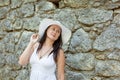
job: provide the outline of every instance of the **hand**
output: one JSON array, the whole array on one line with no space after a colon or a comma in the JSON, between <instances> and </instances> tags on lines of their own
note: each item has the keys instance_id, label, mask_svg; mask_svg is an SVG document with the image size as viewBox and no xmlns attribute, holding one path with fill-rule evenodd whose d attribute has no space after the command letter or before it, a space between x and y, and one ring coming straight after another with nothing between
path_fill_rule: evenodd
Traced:
<instances>
[{"instance_id":1,"label":"hand","mask_svg":"<svg viewBox=\"0 0 120 80\"><path fill-rule=\"evenodd\" d=\"M39 38L39 34L33 34L30 39L30 43L35 44Z\"/></svg>"}]
</instances>

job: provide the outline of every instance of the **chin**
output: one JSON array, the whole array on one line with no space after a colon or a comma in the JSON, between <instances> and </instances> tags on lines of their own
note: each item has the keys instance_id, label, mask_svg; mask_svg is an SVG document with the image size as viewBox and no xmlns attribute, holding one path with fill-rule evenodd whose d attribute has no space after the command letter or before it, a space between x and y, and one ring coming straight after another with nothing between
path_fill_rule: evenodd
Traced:
<instances>
[{"instance_id":1,"label":"chin","mask_svg":"<svg viewBox=\"0 0 120 80\"><path fill-rule=\"evenodd\" d=\"M51 40L56 41L57 39L53 37L50 37Z\"/></svg>"}]
</instances>

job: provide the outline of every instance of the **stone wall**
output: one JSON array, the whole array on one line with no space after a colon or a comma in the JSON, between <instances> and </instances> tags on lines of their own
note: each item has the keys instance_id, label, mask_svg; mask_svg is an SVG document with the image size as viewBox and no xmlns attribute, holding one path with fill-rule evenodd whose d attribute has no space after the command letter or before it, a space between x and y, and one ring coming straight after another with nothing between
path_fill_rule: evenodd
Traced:
<instances>
[{"instance_id":1,"label":"stone wall","mask_svg":"<svg viewBox=\"0 0 120 80\"><path fill-rule=\"evenodd\" d=\"M66 61L66 65L65 69L66 75L66 80L120 80L120 1L118 0L46 0L0 0L0 80L29 80L29 72L30 68L29 65L25 67L21 67L18 63L18 58L19 56L23 51L27 45L29 41L31 34L39 32L38 31L38 26L40 22L43 18L50 18L54 19L59 20L67 27L72 31L72 36L68 44L64 45L63 48L65 49Z\"/></svg>"}]
</instances>

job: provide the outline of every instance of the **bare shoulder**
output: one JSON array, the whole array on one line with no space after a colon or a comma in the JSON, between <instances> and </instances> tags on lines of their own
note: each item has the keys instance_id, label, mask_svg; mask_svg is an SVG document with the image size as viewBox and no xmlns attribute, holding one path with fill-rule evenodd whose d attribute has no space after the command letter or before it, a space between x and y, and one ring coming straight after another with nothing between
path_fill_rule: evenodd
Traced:
<instances>
[{"instance_id":1,"label":"bare shoulder","mask_svg":"<svg viewBox=\"0 0 120 80\"><path fill-rule=\"evenodd\" d=\"M58 67L61 67L65 65L65 56L64 51L65 50L61 49L59 50L59 54L57 58L57 63Z\"/></svg>"},{"instance_id":2,"label":"bare shoulder","mask_svg":"<svg viewBox=\"0 0 120 80\"><path fill-rule=\"evenodd\" d=\"M63 59L65 57L64 52L65 51L61 48L59 51L58 59L62 59L61 58Z\"/></svg>"},{"instance_id":3,"label":"bare shoulder","mask_svg":"<svg viewBox=\"0 0 120 80\"><path fill-rule=\"evenodd\" d=\"M64 55L64 50L61 48L60 47L59 53L60 55Z\"/></svg>"}]
</instances>

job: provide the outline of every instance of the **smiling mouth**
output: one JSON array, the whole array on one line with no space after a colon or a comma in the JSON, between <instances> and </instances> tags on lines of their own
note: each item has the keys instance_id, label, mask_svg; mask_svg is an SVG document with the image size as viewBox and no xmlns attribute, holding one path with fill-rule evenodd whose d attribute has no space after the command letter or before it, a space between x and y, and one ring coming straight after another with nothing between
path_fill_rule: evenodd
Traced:
<instances>
[{"instance_id":1,"label":"smiling mouth","mask_svg":"<svg viewBox=\"0 0 120 80\"><path fill-rule=\"evenodd\" d=\"M55 37L55 35L51 35L54 37Z\"/></svg>"},{"instance_id":2,"label":"smiling mouth","mask_svg":"<svg viewBox=\"0 0 120 80\"><path fill-rule=\"evenodd\" d=\"M54 34L50 34L54 37L56 36Z\"/></svg>"}]
</instances>

